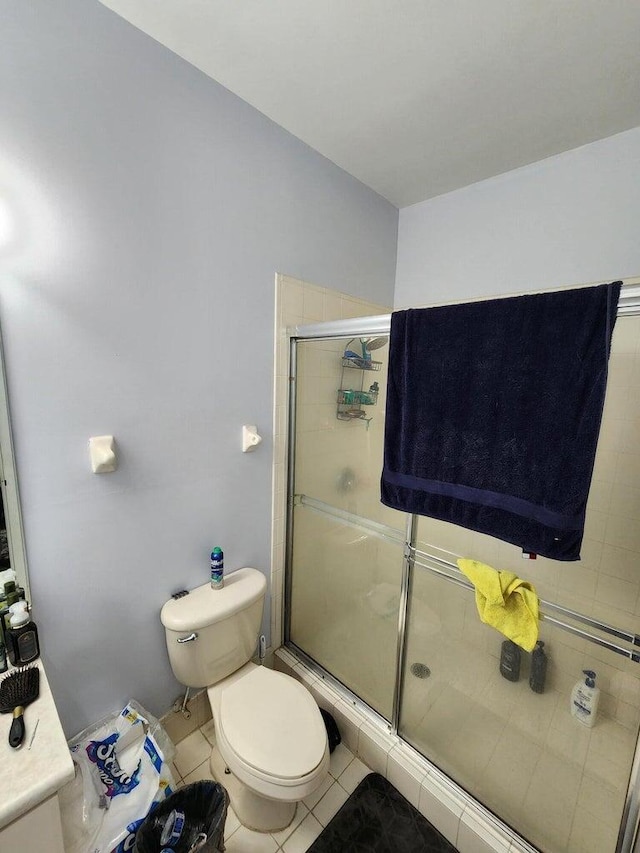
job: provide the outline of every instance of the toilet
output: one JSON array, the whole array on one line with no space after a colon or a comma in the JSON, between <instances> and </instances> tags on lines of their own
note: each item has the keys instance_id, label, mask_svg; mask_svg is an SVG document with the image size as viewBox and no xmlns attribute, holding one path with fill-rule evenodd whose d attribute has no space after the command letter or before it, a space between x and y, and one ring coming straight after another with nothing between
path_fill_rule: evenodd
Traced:
<instances>
[{"instance_id":1,"label":"toilet","mask_svg":"<svg viewBox=\"0 0 640 853\"><path fill-rule=\"evenodd\" d=\"M208 583L166 602L161 611L170 662L177 680L190 688L206 688L215 728L216 745L212 751L210 763L214 777L227 788L233 809L242 824L256 831L274 832L287 826L294 817L297 802L306 797L320 785L328 773L329 753L326 730L318 706L309 691L299 682L287 675L252 662L258 640L266 591L266 577L255 568L243 568L224 576L224 588L215 591Z\"/></svg>"}]
</instances>

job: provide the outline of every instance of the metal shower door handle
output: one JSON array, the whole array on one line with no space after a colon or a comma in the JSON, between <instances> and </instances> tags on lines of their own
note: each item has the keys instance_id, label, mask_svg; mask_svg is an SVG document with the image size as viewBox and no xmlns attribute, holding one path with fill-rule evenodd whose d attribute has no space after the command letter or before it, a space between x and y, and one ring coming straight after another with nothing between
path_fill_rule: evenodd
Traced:
<instances>
[{"instance_id":1,"label":"metal shower door handle","mask_svg":"<svg viewBox=\"0 0 640 853\"><path fill-rule=\"evenodd\" d=\"M193 641L197 639L198 638L198 634L194 632L189 635L185 637L177 638L177 642L181 644Z\"/></svg>"}]
</instances>

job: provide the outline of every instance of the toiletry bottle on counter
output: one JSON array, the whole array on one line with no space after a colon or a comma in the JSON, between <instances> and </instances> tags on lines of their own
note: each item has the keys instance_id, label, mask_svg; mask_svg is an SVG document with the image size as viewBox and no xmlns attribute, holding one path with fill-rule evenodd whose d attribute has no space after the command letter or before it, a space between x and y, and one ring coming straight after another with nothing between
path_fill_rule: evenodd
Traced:
<instances>
[{"instance_id":1,"label":"toiletry bottle on counter","mask_svg":"<svg viewBox=\"0 0 640 853\"><path fill-rule=\"evenodd\" d=\"M521 660L521 653L520 649L515 643L510 640L505 640L502 644L500 662L500 672L503 677L508 680L514 682L519 680Z\"/></svg>"},{"instance_id":2,"label":"toiletry bottle on counter","mask_svg":"<svg viewBox=\"0 0 640 853\"><path fill-rule=\"evenodd\" d=\"M211 588L218 590L223 588L224 584L224 565L223 552L220 547L215 547L211 554L211 561L210 565L211 569Z\"/></svg>"},{"instance_id":3,"label":"toiletry bottle on counter","mask_svg":"<svg viewBox=\"0 0 640 853\"><path fill-rule=\"evenodd\" d=\"M24 589L16 585L15 581L9 581L4 584L4 593L0 608L0 640L2 640L7 644L4 638L10 626L10 607L15 603L25 598Z\"/></svg>"},{"instance_id":4,"label":"toiletry bottle on counter","mask_svg":"<svg viewBox=\"0 0 640 853\"><path fill-rule=\"evenodd\" d=\"M547 657L543 649L544 645L544 641L537 641L532 654L529 684L532 691L538 693L543 693L545 684L547 668Z\"/></svg>"},{"instance_id":5,"label":"toiletry bottle on counter","mask_svg":"<svg viewBox=\"0 0 640 853\"><path fill-rule=\"evenodd\" d=\"M11 606L10 627L6 633L6 642L9 659L13 666L19 666L29 663L40 656L37 627L30 617L26 601L21 600Z\"/></svg>"},{"instance_id":6,"label":"toiletry bottle on counter","mask_svg":"<svg viewBox=\"0 0 640 853\"><path fill-rule=\"evenodd\" d=\"M590 728L594 725L596 718L599 699L600 691L595 685L596 673L591 670L582 670L585 677L584 681L577 682L572 691L570 709L573 716L580 722Z\"/></svg>"}]
</instances>

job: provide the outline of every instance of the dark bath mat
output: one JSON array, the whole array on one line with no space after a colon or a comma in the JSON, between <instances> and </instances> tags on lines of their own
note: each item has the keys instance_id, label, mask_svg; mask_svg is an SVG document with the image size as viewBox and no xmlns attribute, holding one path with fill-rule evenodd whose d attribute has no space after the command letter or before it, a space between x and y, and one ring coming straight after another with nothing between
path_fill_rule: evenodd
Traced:
<instances>
[{"instance_id":1,"label":"dark bath mat","mask_svg":"<svg viewBox=\"0 0 640 853\"><path fill-rule=\"evenodd\" d=\"M376 773L371 773L363 779L356 789L308 850L308 853L457 853L456 849L383 777Z\"/></svg>"}]
</instances>

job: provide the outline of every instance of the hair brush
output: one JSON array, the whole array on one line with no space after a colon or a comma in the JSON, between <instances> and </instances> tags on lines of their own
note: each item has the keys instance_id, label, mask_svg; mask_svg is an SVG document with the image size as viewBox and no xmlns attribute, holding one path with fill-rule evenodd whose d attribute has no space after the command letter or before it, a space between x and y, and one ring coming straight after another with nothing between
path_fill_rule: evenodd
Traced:
<instances>
[{"instance_id":1,"label":"hair brush","mask_svg":"<svg viewBox=\"0 0 640 853\"><path fill-rule=\"evenodd\" d=\"M39 697L39 681L40 671L36 665L17 668L0 682L0 712L5 713L13 712L13 718L9 734L9 743L11 747L16 748L20 746L24 739L25 729L23 713L26 706Z\"/></svg>"}]
</instances>

